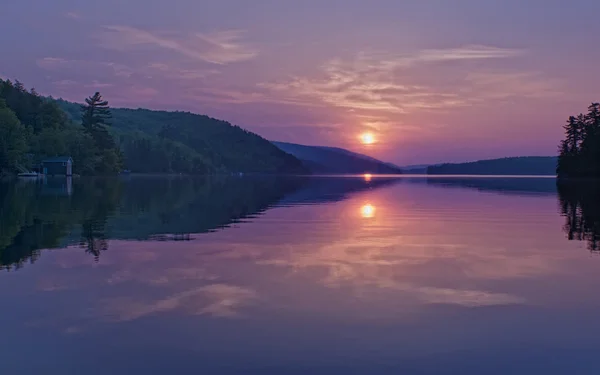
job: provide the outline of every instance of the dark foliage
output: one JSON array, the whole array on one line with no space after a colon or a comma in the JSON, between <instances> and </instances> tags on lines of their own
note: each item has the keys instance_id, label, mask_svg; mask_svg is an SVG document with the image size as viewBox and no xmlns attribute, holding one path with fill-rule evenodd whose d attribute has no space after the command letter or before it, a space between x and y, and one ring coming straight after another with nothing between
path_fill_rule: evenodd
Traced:
<instances>
[{"instance_id":1,"label":"dark foliage","mask_svg":"<svg viewBox=\"0 0 600 375\"><path fill-rule=\"evenodd\" d=\"M454 175L458 174L465 175L554 175L556 168L556 157L510 157L500 159L482 160L474 162L464 163L435 165L427 168L427 174L438 175Z\"/></svg>"},{"instance_id":2,"label":"dark foliage","mask_svg":"<svg viewBox=\"0 0 600 375\"><path fill-rule=\"evenodd\" d=\"M94 95L100 101L94 104L94 109L88 114L84 114L86 127L74 124L69 117L53 100L39 96L34 89L27 91L21 83L0 80L0 175L37 167L44 158L58 156L71 156L74 161L74 172L78 174L113 174L119 171L120 154L111 135L105 129L107 115L109 110L106 103L100 106L104 101Z\"/></svg>"},{"instance_id":3,"label":"dark foliage","mask_svg":"<svg viewBox=\"0 0 600 375\"><path fill-rule=\"evenodd\" d=\"M125 167L133 172L183 173L232 172L276 173L306 173L307 169L294 157L282 151L265 139L230 123L205 116L186 112L155 111L143 109L134 109L112 108L111 131L119 141L124 157ZM76 120L78 104L57 100L58 105L70 116Z\"/></svg>"},{"instance_id":4,"label":"dark foliage","mask_svg":"<svg viewBox=\"0 0 600 375\"><path fill-rule=\"evenodd\" d=\"M569 240L587 241L589 251L600 252L600 183L596 181L595 182L559 181L558 186L561 213L565 219L564 230Z\"/></svg>"},{"instance_id":5,"label":"dark foliage","mask_svg":"<svg viewBox=\"0 0 600 375\"><path fill-rule=\"evenodd\" d=\"M98 91L92 96L84 100L86 104L81 106L81 123L87 134L93 139L95 147L95 159L101 161L97 163L95 172L102 174L115 174L121 171L122 165L122 158L121 153L114 140L112 135L107 130L111 116L110 108L107 101L104 100Z\"/></svg>"},{"instance_id":6,"label":"dark foliage","mask_svg":"<svg viewBox=\"0 0 600 375\"><path fill-rule=\"evenodd\" d=\"M565 131L565 138L561 143L559 147L559 156L557 166L557 173L559 178L600 178L600 103L592 103L588 108L588 113L570 117L564 127Z\"/></svg>"}]
</instances>

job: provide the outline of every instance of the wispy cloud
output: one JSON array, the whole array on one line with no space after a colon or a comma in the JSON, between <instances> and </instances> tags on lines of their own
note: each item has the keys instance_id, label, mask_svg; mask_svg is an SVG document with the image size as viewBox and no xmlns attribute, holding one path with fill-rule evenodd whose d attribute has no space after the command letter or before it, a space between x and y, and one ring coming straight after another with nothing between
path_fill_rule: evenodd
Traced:
<instances>
[{"instance_id":1,"label":"wispy cloud","mask_svg":"<svg viewBox=\"0 0 600 375\"><path fill-rule=\"evenodd\" d=\"M36 62L39 67L46 69L54 69L62 67L60 66L65 66L69 61L63 58L57 57L43 57L45 58L38 59Z\"/></svg>"},{"instance_id":2,"label":"wispy cloud","mask_svg":"<svg viewBox=\"0 0 600 375\"><path fill-rule=\"evenodd\" d=\"M176 293L167 297L150 301L138 301L128 298L121 298L105 302L106 313L118 321L130 321L151 315L173 311L195 315L209 315L214 317L229 318L240 316L240 309L256 300L257 296L255 291L248 288L225 284L212 284Z\"/></svg>"},{"instance_id":3,"label":"wispy cloud","mask_svg":"<svg viewBox=\"0 0 600 375\"><path fill-rule=\"evenodd\" d=\"M447 49L430 49L419 52L412 60L416 62L421 61L430 62L439 61L462 60L468 60L491 59L515 57L524 53L523 50L502 48L482 45L469 45L463 47Z\"/></svg>"},{"instance_id":4,"label":"wispy cloud","mask_svg":"<svg viewBox=\"0 0 600 375\"><path fill-rule=\"evenodd\" d=\"M98 35L102 45L106 48L123 50L135 46L141 46L152 47L172 51L191 59L220 65L238 62L252 59L257 56L258 51L242 42L243 31L237 30L220 31L207 34L195 33L195 34L161 33L144 30L128 26L110 25L104 27L102 32Z\"/></svg>"},{"instance_id":5,"label":"wispy cloud","mask_svg":"<svg viewBox=\"0 0 600 375\"><path fill-rule=\"evenodd\" d=\"M100 81L94 80L92 83L88 84L85 85L86 88L101 89L112 87L115 85L111 83L98 82Z\"/></svg>"},{"instance_id":6,"label":"wispy cloud","mask_svg":"<svg viewBox=\"0 0 600 375\"><path fill-rule=\"evenodd\" d=\"M191 68L182 68L176 63L170 63L168 64L159 62L155 62L146 65L146 66L139 69L150 76L159 75L163 77L171 79L194 80L203 79L210 76L221 73L215 69Z\"/></svg>"},{"instance_id":7,"label":"wispy cloud","mask_svg":"<svg viewBox=\"0 0 600 375\"><path fill-rule=\"evenodd\" d=\"M134 70L130 67L126 65L113 62L107 62L86 60L74 59L67 59L60 57L44 57L36 61L38 66L44 69L58 71L58 70L77 71L93 70L97 75L102 70L108 71L119 77L129 77L133 74Z\"/></svg>"},{"instance_id":8,"label":"wispy cloud","mask_svg":"<svg viewBox=\"0 0 600 375\"><path fill-rule=\"evenodd\" d=\"M418 108L445 108L467 105L455 92L445 92L435 88L419 84L410 84L401 82L396 75L398 68L406 68L411 64L404 56L396 60L388 59L378 60L376 56L369 56L361 54L354 61L344 61L337 59L327 62L322 68L322 74L321 78L295 77L288 81L262 84L259 86L280 92L286 95L308 97L325 102L333 106L354 110L360 113L378 113L403 114Z\"/></svg>"},{"instance_id":9,"label":"wispy cloud","mask_svg":"<svg viewBox=\"0 0 600 375\"><path fill-rule=\"evenodd\" d=\"M81 14L75 11L72 11L65 13L64 16L71 19L78 20L82 18Z\"/></svg>"},{"instance_id":10,"label":"wispy cloud","mask_svg":"<svg viewBox=\"0 0 600 375\"><path fill-rule=\"evenodd\" d=\"M559 80L546 77L542 74L537 72L475 72L471 73L466 77L466 81L470 84L470 88L475 91L477 96L472 99L476 100L478 97L480 100L493 99L498 100L514 98L545 98L558 96L563 94L561 88L562 84Z\"/></svg>"},{"instance_id":11,"label":"wispy cloud","mask_svg":"<svg viewBox=\"0 0 600 375\"><path fill-rule=\"evenodd\" d=\"M333 59L323 64L319 72L310 76L295 76L279 81L260 83L259 87L270 90L277 99L289 101L296 100L317 105L325 104L336 109L347 118L349 123L363 128L381 131L390 131L400 129L406 117L415 113L448 112L456 109L516 98L533 98L546 97L557 93L558 82L546 79L542 74L515 71L490 73L479 61L486 60L514 58L526 53L522 50L480 45L469 45L461 47L444 49L426 49L406 54L399 54L376 52L360 52L350 59ZM412 126L412 131L419 131L418 127ZM470 62L479 62L475 66Z\"/></svg>"},{"instance_id":12,"label":"wispy cloud","mask_svg":"<svg viewBox=\"0 0 600 375\"><path fill-rule=\"evenodd\" d=\"M242 30L230 30L228 31L224 31L205 34L197 33L196 37L208 43L212 47L203 52L203 57L206 61L218 64L223 64L251 59L257 56L258 51L241 43L240 41L244 33Z\"/></svg>"},{"instance_id":13,"label":"wispy cloud","mask_svg":"<svg viewBox=\"0 0 600 375\"><path fill-rule=\"evenodd\" d=\"M72 86L78 84L77 81L66 79L65 80L61 80L55 81L52 83L57 86Z\"/></svg>"}]
</instances>

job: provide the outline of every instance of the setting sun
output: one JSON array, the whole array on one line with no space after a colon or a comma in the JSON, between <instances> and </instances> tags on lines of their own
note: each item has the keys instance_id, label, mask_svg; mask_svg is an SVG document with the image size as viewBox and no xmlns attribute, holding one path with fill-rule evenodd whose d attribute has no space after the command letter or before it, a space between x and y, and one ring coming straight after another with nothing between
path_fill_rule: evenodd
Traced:
<instances>
[{"instance_id":1,"label":"setting sun","mask_svg":"<svg viewBox=\"0 0 600 375\"><path fill-rule=\"evenodd\" d=\"M374 135L371 133L364 133L360 135L360 139L362 143L366 145L370 145L374 143L375 141Z\"/></svg>"}]
</instances>

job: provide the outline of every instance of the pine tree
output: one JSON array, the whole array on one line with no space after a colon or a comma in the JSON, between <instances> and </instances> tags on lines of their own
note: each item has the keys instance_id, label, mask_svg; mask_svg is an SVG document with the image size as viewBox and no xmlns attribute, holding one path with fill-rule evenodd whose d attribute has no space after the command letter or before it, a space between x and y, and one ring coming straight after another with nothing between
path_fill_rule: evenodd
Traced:
<instances>
[{"instance_id":1,"label":"pine tree","mask_svg":"<svg viewBox=\"0 0 600 375\"><path fill-rule=\"evenodd\" d=\"M110 119L112 118L108 101L104 100L99 92L97 92L92 96L85 99L86 104L81 106L82 116L82 124L90 133L96 130L105 129L105 126L110 126Z\"/></svg>"},{"instance_id":2,"label":"pine tree","mask_svg":"<svg viewBox=\"0 0 600 375\"><path fill-rule=\"evenodd\" d=\"M98 91L92 96L85 99L86 104L81 106L82 124L88 134L93 138L96 149L96 154L98 161L95 168L97 172L105 174L117 173L121 168L122 160L122 156L112 136L107 129L110 124L110 119L112 118L108 101L104 100Z\"/></svg>"},{"instance_id":3,"label":"pine tree","mask_svg":"<svg viewBox=\"0 0 600 375\"><path fill-rule=\"evenodd\" d=\"M570 177L578 178L582 177L591 178L600 178L600 103L592 103L588 108L588 113L578 115L577 117L571 116L564 127L565 131L565 138L561 143L559 147L559 155L557 169L557 173L559 177Z\"/></svg>"}]
</instances>

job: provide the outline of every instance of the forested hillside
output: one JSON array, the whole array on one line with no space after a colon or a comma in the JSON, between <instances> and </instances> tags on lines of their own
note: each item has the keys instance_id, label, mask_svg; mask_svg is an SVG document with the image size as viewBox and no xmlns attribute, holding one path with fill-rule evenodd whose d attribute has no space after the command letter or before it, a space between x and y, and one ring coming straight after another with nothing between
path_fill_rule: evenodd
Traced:
<instances>
[{"instance_id":1,"label":"forested hillside","mask_svg":"<svg viewBox=\"0 0 600 375\"><path fill-rule=\"evenodd\" d=\"M282 151L264 138L224 121L187 112L178 112L156 111L144 109L134 109L112 108L112 131L119 143L124 156L125 166L134 172L191 172L201 173L212 170L228 172L286 173L306 173L307 170L298 159ZM58 105L76 122L78 104L57 99Z\"/></svg>"},{"instance_id":2,"label":"forested hillside","mask_svg":"<svg viewBox=\"0 0 600 375\"><path fill-rule=\"evenodd\" d=\"M74 159L74 172L80 174L111 174L120 171L120 153L106 129L105 121L109 113L102 114L102 109L96 105L103 103L101 96L96 97L94 102L86 102L84 108L87 117L84 118L81 105L79 108L81 121L76 126L63 111L52 101L40 96L34 89L28 90L18 81L13 82L0 80L0 175L13 173L31 168L47 157L69 155Z\"/></svg>"},{"instance_id":3,"label":"forested hillside","mask_svg":"<svg viewBox=\"0 0 600 375\"><path fill-rule=\"evenodd\" d=\"M96 93L85 100L83 105L40 96L34 89L27 90L22 83L0 80L0 175L29 170L39 165L42 159L57 156L71 156L74 161L74 173L85 175L114 174L126 169L141 173L172 173L203 174L241 172L266 173L307 173L306 169L298 159L282 151L260 136L226 122L186 112L171 112L140 109L112 109L100 93Z\"/></svg>"},{"instance_id":4,"label":"forested hillside","mask_svg":"<svg viewBox=\"0 0 600 375\"><path fill-rule=\"evenodd\" d=\"M482 160L468 163L444 164L428 167L427 174L452 174L475 175L555 175L557 157L510 157L500 159Z\"/></svg>"}]
</instances>

